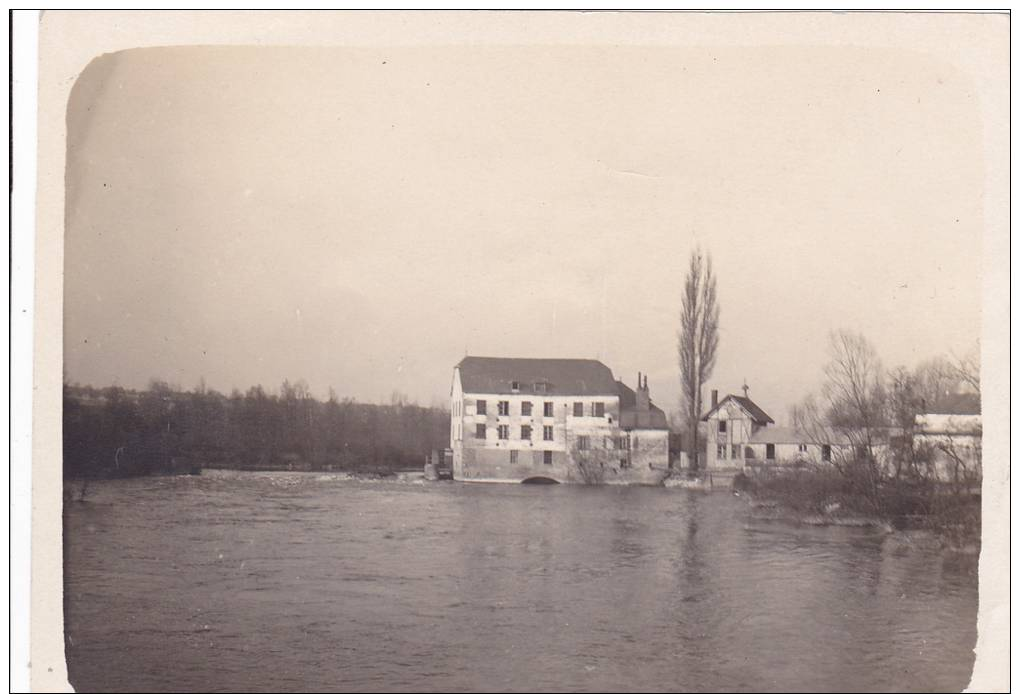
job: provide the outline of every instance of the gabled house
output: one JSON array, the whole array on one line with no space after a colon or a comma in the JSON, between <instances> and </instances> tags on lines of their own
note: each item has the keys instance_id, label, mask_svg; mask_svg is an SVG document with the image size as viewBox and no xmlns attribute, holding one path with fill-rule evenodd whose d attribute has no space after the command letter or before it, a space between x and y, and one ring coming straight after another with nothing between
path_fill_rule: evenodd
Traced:
<instances>
[{"instance_id":1,"label":"gabled house","mask_svg":"<svg viewBox=\"0 0 1020 694\"><path fill-rule=\"evenodd\" d=\"M712 406L701 419L708 424L706 462L707 469L734 469L759 466L786 465L801 463L828 463L851 456L860 448L861 441L847 432L824 427L808 432L795 427L775 426L774 420L760 407L749 398L746 385L743 396L727 395L722 401L718 401L717 391L712 391ZM870 431L873 439L872 449L884 454L889 445L891 430L877 428Z\"/></svg>"},{"instance_id":2,"label":"gabled house","mask_svg":"<svg viewBox=\"0 0 1020 694\"><path fill-rule=\"evenodd\" d=\"M615 379L610 369L595 359L527 359L465 356L454 368L451 396L451 448L453 452L453 477L458 480L519 482L540 477L561 482L581 481L578 464L594 461L608 483L657 483L669 473L668 428L664 412L651 402L646 378L639 375L636 390Z\"/></svg>"},{"instance_id":3,"label":"gabled house","mask_svg":"<svg viewBox=\"0 0 1020 694\"><path fill-rule=\"evenodd\" d=\"M737 468L743 467L745 458L756 435L775 423L771 417L748 397L746 386L744 396L729 394L719 401L717 390L711 390L711 407L700 419L708 424L705 468L710 469Z\"/></svg>"}]
</instances>

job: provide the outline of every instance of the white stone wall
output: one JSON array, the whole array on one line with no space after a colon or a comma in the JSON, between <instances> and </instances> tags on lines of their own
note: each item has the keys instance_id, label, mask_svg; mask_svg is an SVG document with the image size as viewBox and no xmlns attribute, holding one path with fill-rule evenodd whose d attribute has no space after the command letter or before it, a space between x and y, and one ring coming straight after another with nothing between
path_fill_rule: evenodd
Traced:
<instances>
[{"instance_id":1,"label":"white stone wall","mask_svg":"<svg viewBox=\"0 0 1020 694\"><path fill-rule=\"evenodd\" d=\"M706 461L706 469L734 467L743 465L743 459L744 447L750 439L754 429L753 421L742 408L735 403L731 401L726 403L716 411L708 421ZM719 432L719 421L726 421L726 432ZM719 445L725 446L725 457L719 457ZM738 447L737 451L738 456L734 458L733 445Z\"/></svg>"},{"instance_id":2,"label":"white stone wall","mask_svg":"<svg viewBox=\"0 0 1020 694\"><path fill-rule=\"evenodd\" d=\"M588 436L590 445L601 445L604 437L611 436L618 427L619 413L619 397L615 395L583 396L567 396L525 392L514 394L462 393L458 374L452 391L451 414L451 419L451 438L454 450L454 476L459 479L504 478L552 471L542 463L544 451L554 451L554 465L560 474L566 474L566 456L580 436ZM508 438L499 439L499 426L508 426ZM521 438L523 424L531 427L530 438ZM582 416L574 416L574 405L577 401L582 404ZM552 427L553 440L544 439L545 426ZM531 403L531 414L524 415L522 405L527 402ZM479 438L476 434L478 425L484 426L485 438ZM545 403L552 403L552 416L545 416ZM594 416L596 403L603 407L603 416ZM500 414L500 402L508 403L508 413ZM511 464L510 451L517 451L517 463ZM480 415L478 403L485 400L485 413ZM459 430L460 440L454 437Z\"/></svg>"}]
</instances>

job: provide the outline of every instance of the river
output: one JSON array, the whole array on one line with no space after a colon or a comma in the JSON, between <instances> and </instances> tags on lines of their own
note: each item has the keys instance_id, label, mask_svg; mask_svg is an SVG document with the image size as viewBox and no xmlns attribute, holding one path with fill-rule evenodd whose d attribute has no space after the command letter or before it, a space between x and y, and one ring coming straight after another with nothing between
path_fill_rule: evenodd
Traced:
<instances>
[{"instance_id":1,"label":"river","mask_svg":"<svg viewBox=\"0 0 1020 694\"><path fill-rule=\"evenodd\" d=\"M960 691L969 681L976 635L977 557L938 551L909 535L850 528L819 528L753 519L747 503L729 493L626 487L496 485L349 480L338 474L207 472L200 476L115 480L92 484L85 502L70 502L65 517L66 650L71 683L80 691L501 691L512 690L613 691Z\"/></svg>"}]
</instances>

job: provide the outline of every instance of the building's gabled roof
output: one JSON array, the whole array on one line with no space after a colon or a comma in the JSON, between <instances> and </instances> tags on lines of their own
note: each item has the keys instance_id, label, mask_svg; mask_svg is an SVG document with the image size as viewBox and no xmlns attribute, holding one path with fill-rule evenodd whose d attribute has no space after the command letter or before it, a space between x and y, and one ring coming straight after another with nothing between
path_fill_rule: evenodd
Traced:
<instances>
[{"instance_id":1,"label":"building's gabled roof","mask_svg":"<svg viewBox=\"0 0 1020 694\"><path fill-rule=\"evenodd\" d=\"M714 407L709 410L706 414L701 417L702 421L706 421L728 401L734 401L748 413L754 422L762 425L769 424L774 424L774 420L758 406L749 397L740 396L729 394L724 398Z\"/></svg>"},{"instance_id":2,"label":"building's gabled roof","mask_svg":"<svg viewBox=\"0 0 1020 694\"><path fill-rule=\"evenodd\" d=\"M547 359L484 357L466 356L456 366L460 373L462 391L466 393L494 394L533 393L556 395L618 395L617 385L610 369L599 361L587 359ZM513 389L513 382L518 382L519 392Z\"/></svg>"},{"instance_id":3,"label":"building's gabled roof","mask_svg":"<svg viewBox=\"0 0 1020 694\"><path fill-rule=\"evenodd\" d=\"M620 409L619 424L621 428L626 430L635 429L669 429L665 413L658 407L649 401L649 410L638 410L635 391L620 381L616 381L620 399Z\"/></svg>"}]
</instances>

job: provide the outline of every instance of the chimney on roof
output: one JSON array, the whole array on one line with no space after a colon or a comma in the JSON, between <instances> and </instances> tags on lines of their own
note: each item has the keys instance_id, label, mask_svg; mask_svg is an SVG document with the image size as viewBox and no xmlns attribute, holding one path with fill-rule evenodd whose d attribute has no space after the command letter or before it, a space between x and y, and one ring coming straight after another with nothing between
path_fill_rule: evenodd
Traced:
<instances>
[{"instance_id":1,"label":"chimney on roof","mask_svg":"<svg viewBox=\"0 0 1020 694\"><path fill-rule=\"evenodd\" d=\"M639 374L637 388L635 392L635 404L637 409L641 411L648 411L650 408L650 398L647 383L647 375L644 376L643 381L640 372Z\"/></svg>"},{"instance_id":2,"label":"chimney on roof","mask_svg":"<svg viewBox=\"0 0 1020 694\"><path fill-rule=\"evenodd\" d=\"M718 390L714 388L711 392L711 408L714 409L718 404Z\"/></svg>"}]
</instances>

